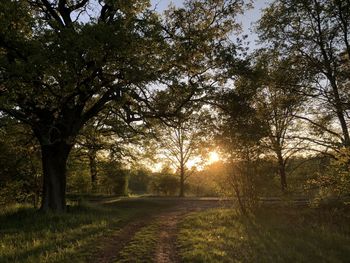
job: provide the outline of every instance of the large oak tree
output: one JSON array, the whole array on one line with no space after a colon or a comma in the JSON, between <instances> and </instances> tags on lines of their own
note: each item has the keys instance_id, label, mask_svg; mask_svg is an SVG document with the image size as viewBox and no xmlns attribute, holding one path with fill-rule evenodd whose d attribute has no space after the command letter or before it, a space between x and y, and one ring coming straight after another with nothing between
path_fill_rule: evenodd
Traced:
<instances>
[{"instance_id":1,"label":"large oak tree","mask_svg":"<svg viewBox=\"0 0 350 263\"><path fill-rule=\"evenodd\" d=\"M88 16L84 11L90 3L86 0L80 1L11 1L1 2L0 24L1 80L0 110L30 125L41 146L44 179L42 209L65 211L66 162L77 135L85 123L94 116L111 100L117 101L121 107L134 98L138 97L136 85L155 80L155 60L162 41L157 39L158 31L156 16L146 12L147 1L100 1L100 11L85 23L79 18L80 14Z\"/></svg>"},{"instance_id":2,"label":"large oak tree","mask_svg":"<svg viewBox=\"0 0 350 263\"><path fill-rule=\"evenodd\" d=\"M28 124L39 141L42 155L43 177L43 191L42 210L64 211L66 206L65 198L66 184L66 162L76 138L85 123L95 116L112 101L115 108L124 113L126 122L143 119L145 112L156 117L150 110L156 110L152 106L152 92L149 88L151 83L168 78L179 78L185 64L187 73L189 69L199 71L207 64L211 64L235 25L234 14L240 11L243 1L216 0L212 1L187 1L182 9L171 8L166 19L161 20L157 14L149 9L149 0L120 1L116 0L13 0L0 2L0 111ZM183 103L173 109L178 110ZM190 91L189 96L195 94Z\"/></svg>"}]
</instances>

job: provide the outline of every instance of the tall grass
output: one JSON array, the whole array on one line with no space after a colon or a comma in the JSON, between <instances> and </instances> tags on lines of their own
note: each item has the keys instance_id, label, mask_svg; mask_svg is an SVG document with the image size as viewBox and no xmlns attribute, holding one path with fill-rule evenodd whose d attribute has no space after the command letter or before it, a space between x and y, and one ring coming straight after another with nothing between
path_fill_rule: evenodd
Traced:
<instances>
[{"instance_id":1,"label":"tall grass","mask_svg":"<svg viewBox=\"0 0 350 263\"><path fill-rule=\"evenodd\" d=\"M99 249L99 245L98 241L100 237L110 235L124 225L132 218L141 216L150 213L156 209L162 209L164 204L148 201L118 201L108 200L108 203L87 203L70 207L69 212L65 214L46 213L44 214L26 206L14 206L3 210L0 214L0 262L65 262L84 262L94 254Z\"/></svg>"},{"instance_id":2,"label":"tall grass","mask_svg":"<svg viewBox=\"0 0 350 263\"><path fill-rule=\"evenodd\" d=\"M330 210L300 209L292 208L271 208L257 211L251 218L241 216L234 211L227 209L221 209L193 214L188 217L182 222L178 239L179 252L184 262L269 262L350 262L350 227L349 222L350 216L349 212Z\"/></svg>"}]
</instances>

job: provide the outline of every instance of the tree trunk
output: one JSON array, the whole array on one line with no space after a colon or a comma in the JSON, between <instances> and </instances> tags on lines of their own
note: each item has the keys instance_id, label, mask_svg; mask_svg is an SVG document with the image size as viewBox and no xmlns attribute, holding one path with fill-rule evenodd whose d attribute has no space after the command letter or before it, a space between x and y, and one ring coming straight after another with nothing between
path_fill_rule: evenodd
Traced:
<instances>
[{"instance_id":1,"label":"tree trunk","mask_svg":"<svg viewBox=\"0 0 350 263\"><path fill-rule=\"evenodd\" d=\"M345 147L349 147L350 145L350 138L349 131L346 120L345 119L343 107L343 104L340 97L337 83L334 77L331 75L333 77L328 77L330 81L333 91L334 98L335 104L335 108L337 116L338 119L342 130L343 135L343 139L344 139L343 143Z\"/></svg>"},{"instance_id":2,"label":"tree trunk","mask_svg":"<svg viewBox=\"0 0 350 263\"><path fill-rule=\"evenodd\" d=\"M278 167L280 178L281 184L281 188L282 192L285 192L287 189L287 184L285 168L285 163L282 156L280 155L278 155Z\"/></svg>"},{"instance_id":3,"label":"tree trunk","mask_svg":"<svg viewBox=\"0 0 350 263\"><path fill-rule=\"evenodd\" d=\"M180 190L179 197L184 197L184 186L185 176L185 172L184 165L181 165L180 172Z\"/></svg>"},{"instance_id":4,"label":"tree trunk","mask_svg":"<svg viewBox=\"0 0 350 263\"><path fill-rule=\"evenodd\" d=\"M65 198L66 188L66 167L68 156L72 146L64 142L60 142L50 145L41 145L42 158L43 174L43 197L41 207L41 211L49 211L64 212L66 209L66 202Z\"/></svg>"},{"instance_id":5,"label":"tree trunk","mask_svg":"<svg viewBox=\"0 0 350 263\"><path fill-rule=\"evenodd\" d=\"M347 125L343 112L337 110L337 116L339 120L342 130L344 141L343 143L345 147L349 147L350 145L350 138L348 129Z\"/></svg>"},{"instance_id":6,"label":"tree trunk","mask_svg":"<svg viewBox=\"0 0 350 263\"><path fill-rule=\"evenodd\" d=\"M89 154L89 163L90 169L91 183L92 191L94 194L97 190L97 172L96 155L96 151L91 151Z\"/></svg>"}]
</instances>

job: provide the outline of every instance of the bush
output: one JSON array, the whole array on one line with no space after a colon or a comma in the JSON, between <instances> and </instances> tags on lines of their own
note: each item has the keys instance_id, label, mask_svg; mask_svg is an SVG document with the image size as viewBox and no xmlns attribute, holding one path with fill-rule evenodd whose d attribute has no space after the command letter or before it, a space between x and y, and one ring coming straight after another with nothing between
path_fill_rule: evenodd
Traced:
<instances>
[{"instance_id":1,"label":"bush","mask_svg":"<svg viewBox=\"0 0 350 263\"><path fill-rule=\"evenodd\" d=\"M91 181L90 176L88 171L82 168L79 172L78 170L70 172L68 177L67 184L67 191L71 193L89 193L91 190Z\"/></svg>"},{"instance_id":2,"label":"bush","mask_svg":"<svg viewBox=\"0 0 350 263\"><path fill-rule=\"evenodd\" d=\"M161 173L159 174L154 174L152 177L150 184L149 191L154 194L159 195L168 196L172 196L176 194L178 192L179 188L179 182L178 178L174 175L170 174L165 174Z\"/></svg>"},{"instance_id":3,"label":"bush","mask_svg":"<svg viewBox=\"0 0 350 263\"><path fill-rule=\"evenodd\" d=\"M105 192L108 194L113 194L123 196L128 195L128 180L129 182L130 171L122 168L120 164L114 161L108 162L101 163L100 168L100 182L99 187L101 190L101 192Z\"/></svg>"},{"instance_id":4,"label":"bush","mask_svg":"<svg viewBox=\"0 0 350 263\"><path fill-rule=\"evenodd\" d=\"M335 159L331 161L329 166L323 174L319 173L317 177L313 179L308 180L307 184L308 188L314 189L316 188L318 190L315 195L312 203L314 206L347 203L350 196L350 149L343 147L340 151L335 154Z\"/></svg>"},{"instance_id":5,"label":"bush","mask_svg":"<svg viewBox=\"0 0 350 263\"><path fill-rule=\"evenodd\" d=\"M139 194L143 194L147 193L149 186L149 185L151 178L151 172L147 170L143 169L138 169L140 170L136 170L131 173L129 179L129 189L132 193Z\"/></svg>"},{"instance_id":6,"label":"bush","mask_svg":"<svg viewBox=\"0 0 350 263\"><path fill-rule=\"evenodd\" d=\"M25 182L23 181L9 181L4 184L4 185L0 187L0 205L3 206L12 204L17 203L23 203L27 202L32 199L33 199L34 193L29 191L26 191Z\"/></svg>"}]
</instances>

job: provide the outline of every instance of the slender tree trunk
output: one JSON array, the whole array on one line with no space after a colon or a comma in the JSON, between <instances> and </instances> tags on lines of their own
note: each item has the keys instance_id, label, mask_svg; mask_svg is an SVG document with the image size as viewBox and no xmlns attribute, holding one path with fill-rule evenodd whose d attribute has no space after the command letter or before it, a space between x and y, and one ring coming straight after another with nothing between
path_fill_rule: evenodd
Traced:
<instances>
[{"instance_id":1,"label":"slender tree trunk","mask_svg":"<svg viewBox=\"0 0 350 263\"><path fill-rule=\"evenodd\" d=\"M337 116L339 120L342 130L344 140L343 144L345 145L343 146L349 147L350 145L350 138L348 129L347 125L343 112L337 110Z\"/></svg>"},{"instance_id":2,"label":"slender tree trunk","mask_svg":"<svg viewBox=\"0 0 350 263\"><path fill-rule=\"evenodd\" d=\"M287 182L286 177L285 164L284 160L281 154L278 154L278 168L280 177L281 187L282 192L285 192L287 189Z\"/></svg>"},{"instance_id":3,"label":"slender tree trunk","mask_svg":"<svg viewBox=\"0 0 350 263\"><path fill-rule=\"evenodd\" d=\"M246 203L242 201L244 200L241 198L245 198L243 197L242 197L238 186L236 182L235 184L234 182L233 187L235 194L236 197L238 202L240 212L242 213L240 214L247 215L247 210Z\"/></svg>"},{"instance_id":4,"label":"slender tree trunk","mask_svg":"<svg viewBox=\"0 0 350 263\"><path fill-rule=\"evenodd\" d=\"M43 197L41 207L41 211L50 211L64 212L66 209L66 202L65 198L66 188L66 167L68 156L72 146L67 144L64 142L61 142L50 145L41 145L42 158L43 174Z\"/></svg>"},{"instance_id":5,"label":"slender tree trunk","mask_svg":"<svg viewBox=\"0 0 350 263\"><path fill-rule=\"evenodd\" d=\"M281 188L284 193L287 189L287 185L286 174L284 165L280 165L279 167L279 171L281 182Z\"/></svg>"},{"instance_id":6,"label":"slender tree trunk","mask_svg":"<svg viewBox=\"0 0 350 263\"><path fill-rule=\"evenodd\" d=\"M89 152L89 162L90 170L91 182L92 192L94 192L95 193L97 189L97 172L96 155L96 151L93 151Z\"/></svg>"},{"instance_id":7,"label":"slender tree trunk","mask_svg":"<svg viewBox=\"0 0 350 263\"><path fill-rule=\"evenodd\" d=\"M185 169L183 164L182 163L180 170L180 192L179 196L182 197L184 197L184 190L185 184L184 186L185 176Z\"/></svg>"},{"instance_id":8,"label":"slender tree trunk","mask_svg":"<svg viewBox=\"0 0 350 263\"><path fill-rule=\"evenodd\" d=\"M335 98L335 102L336 112L342 131L344 140L343 144L345 145L343 146L349 147L350 145L350 139L348 127L345 118L343 110L342 104L338 90L338 88L334 80L332 85L333 87L333 91Z\"/></svg>"},{"instance_id":9,"label":"slender tree trunk","mask_svg":"<svg viewBox=\"0 0 350 263\"><path fill-rule=\"evenodd\" d=\"M247 202L244 202L244 191L244 186L245 188L244 181L244 173L246 172L246 168L244 167L239 173L239 171L231 161L231 170L229 178L229 181L228 181L233 189L233 193L238 203L238 207L241 214L243 215L247 215Z\"/></svg>"}]
</instances>

